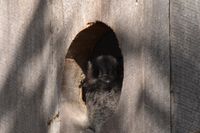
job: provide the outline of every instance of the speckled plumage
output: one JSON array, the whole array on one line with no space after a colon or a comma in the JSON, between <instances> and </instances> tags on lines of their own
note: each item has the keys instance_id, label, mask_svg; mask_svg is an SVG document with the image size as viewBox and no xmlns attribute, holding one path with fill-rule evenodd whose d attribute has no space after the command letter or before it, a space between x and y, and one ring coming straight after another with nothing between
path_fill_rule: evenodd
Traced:
<instances>
[{"instance_id":1,"label":"speckled plumage","mask_svg":"<svg viewBox=\"0 0 200 133\"><path fill-rule=\"evenodd\" d=\"M87 133L92 133L90 132L99 133L100 131L102 126L114 113L117 107L119 100L121 92L121 84L119 80L120 77L117 71L118 64L115 58L111 56L100 56L91 61L88 66L88 72L86 76L86 80L83 87L84 99L88 110L89 126L86 130Z\"/></svg>"}]
</instances>

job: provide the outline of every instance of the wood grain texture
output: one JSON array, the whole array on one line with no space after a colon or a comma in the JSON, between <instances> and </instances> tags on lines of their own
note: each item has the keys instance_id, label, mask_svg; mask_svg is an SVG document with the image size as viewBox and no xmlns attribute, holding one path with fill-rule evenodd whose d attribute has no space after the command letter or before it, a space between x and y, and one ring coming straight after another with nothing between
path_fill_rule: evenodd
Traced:
<instances>
[{"instance_id":1,"label":"wood grain texture","mask_svg":"<svg viewBox=\"0 0 200 133\"><path fill-rule=\"evenodd\" d=\"M124 68L125 72L124 78L123 91L121 99L121 105L119 108L119 112L117 115L120 119L118 125L122 126L121 127L120 132L130 133L132 132L143 133L152 133L150 132L159 133L170 133L170 105L169 80L170 76L169 67L169 34L168 3L166 0L165 2L157 0L158 1L138 1L137 4L129 1L126 5L133 5L131 6L121 6L122 10L117 22L121 23L116 28L116 33L119 34L119 41L121 45L125 60L125 64Z\"/></svg>"},{"instance_id":2,"label":"wood grain texture","mask_svg":"<svg viewBox=\"0 0 200 133\"><path fill-rule=\"evenodd\" d=\"M58 67L59 62L55 57L55 53L56 49L53 49L56 44L52 41L54 37L51 29L52 27L51 20L52 15L51 2L44 0L32 0L28 1L24 0L9 0L5 1L0 1L0 18L0 50L1 48L0 57L0 67L1 71L0 78L0 133L43 133L52 132L56 133L59 128L55 126L53 119L55 114L57 113L58 99L58 87L57 85L60 79L56 75L58 74L56 70ZM56 22L53 26L57 26Z\"/></svg>"},{"instance_id":3,"label":"wood grain texture","mask_svg":"<svg viewBox=\"0 0 200 133\"><path fill-rule=\"evenodd\" d=\"M144 83L142 98L143 96L144 104L143 108L144 110L144 133L169 133L170 131L170 76L169 43L169 1L156 0L158 1L151 0L153 1L144 1L144 30L143 34L145 39L142 41L143 45L143 49L142 54L144 62L143 65L143 85Z\"/></svg>"},{"instance_id":4,"label":"wood grain texture","mask_svg":"<svg viewBox=\"0 0 200 133\"><path fill-rule=\"evenodd\" d=\"M66 58L65 61L63 77L63 81L62 85L63 85L61 93L62 93L61 98L61 103L60 107L61 119L60 133L81 133L87 125L88 124L86 108L85 105L82 100L82 92L80 84L84 77L83 76L82 77L83 73L80 67L76 62L74 59Z\"/></svg>"},{"instance_id":5,"label":"wood grain texture","mask_svg":"<svg viewBox=\"0 0 200 133\"><path fill-rule=\"evenodd\" d=\"M171 48L172 52L171 56L172 64L172 86L174 93L174 99L173 106L174 110L173 121L172 126L173 124L173 133L183 133L196 132L200 130L200 111L199 109L200 105L200 101L199 97L200 93L199 88L200 84L199 80L200 70L200 44L199 46L200 40L200 1L193 1L185 0L187 1L175 0L171 0L171 10L170 15L171 13L170 19L171 18L170 22L171 26Z\"/></svg>"}]
</instances>

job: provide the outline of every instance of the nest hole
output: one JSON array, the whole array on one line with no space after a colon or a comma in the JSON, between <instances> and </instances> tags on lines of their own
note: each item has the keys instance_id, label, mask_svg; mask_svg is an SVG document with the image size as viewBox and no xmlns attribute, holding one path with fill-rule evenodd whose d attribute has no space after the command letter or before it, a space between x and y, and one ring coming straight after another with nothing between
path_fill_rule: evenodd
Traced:
<instances>
[{"instance_id":1,"label":"nest hole","mask_svg":"<svg viewBox=\"0 0 200 133\"><path fill-rule=\"evenodd\" d=\"M69 79L80 83L76 84L80 86L75 88L79 88L79 90L67 90L70 91L75 91L74 96L75 99L81 99L84 103L84 97L83 93L82 88L80 85L81 83L84 79L87 73L87 69L88 61L92 58L99 57L97 56L104 55L110 55L116 58L117 62L118 62L119 66L117 70L120 75L120 79L119 81L122 87L123 77L123 57L121 51L119 47L118 41L116 36L112 29L104 23L99 21L93 23L89 23L89 27L86 28L78 33L72 42L68 50L67 54L64 61L68 61L68 66L72 65L71 69L74 69L71 71L69 71L74 73L72 78L75 78L73 79ZM77 65L74 65L69 63L73 63ZM79 96L78 98L76 97Z\"/></svg>"}]
</instances>

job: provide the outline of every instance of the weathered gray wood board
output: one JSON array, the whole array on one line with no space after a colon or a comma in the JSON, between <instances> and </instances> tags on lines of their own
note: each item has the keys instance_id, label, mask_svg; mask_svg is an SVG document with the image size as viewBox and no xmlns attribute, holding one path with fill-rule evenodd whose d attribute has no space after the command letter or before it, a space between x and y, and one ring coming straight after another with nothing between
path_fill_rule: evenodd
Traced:
<instances>
[{"instance_id":1,"label":"weathered gray wood board","mask_svg":"<svg viewBox=\"0 0 200 133\"><path fill-rule=\"evenodd\" d=\"M170 73L169 50L169 19L168 14L169 16L169 2L160 0L156 1L153 0L149 1L144 1L144 11L145 15L144 17L143 40L140 41L144 44L142 54L144 60L143 67L143 90L144 108L143 106L144 112L144 133L170 133Z\"/></svg>"},{"instance_id":2,"label":"weathered gray wood board","mask_svg":"<svg viewBox=\"0 0 200 133\"><path fill-rule=\"evenodd\" d=\"M58 118L54 117L58 111L58 90L61 79L59 75L60 69L60 61L59 57L62 56L60 50L61 45L56 43L57 37L61 27L60 23L59 8L54 8L57 6L61 8L60 1L33 0L25 1L27 0L1 0L0 3L0 66L0 133L42 133L51 132L56 133L59 128L58 125Z\"/></svg>"},{"instance_id":3,"label":"weathered gray wood board","mask_svg":"<svg viewBox=\"0 0 200 133\"><path fill-rule=\"evenodd\" d=\"M64 73L63 76L64 76L62 85L62 91L60 107L60 117L61 122L60 129L60 133L80 133L87 125L87 112L86 107L82 99L82 93L80 85L81 81L85 77L81 76L83 75L83 73L81 69L74 59L66 58L65 61L64 69Z\"/></svg>"},{"instance_id":4,"label":"weathered gray wood board","mask_svg":"<svg viewBox=\"0 0 200 133\"><path fill-rule=\"evenodd\" d=\"M127 29L120 29L126 37L124 42L121 42L125 60L125 65L124 86L123 88L124 92L122 95L122 103L120 108L123 119L120 123L124 123L122 132L130 132L146 133L150 132L159 133L166 133L170 132L170 122L169 118L170 114L169 75L169 49L168 45L169 37L168 7L168 2L161 1L139 1L138 5L135 5L133 14L125 15L124 14L120 17L127 16L133 16L132 21L126 25ZM118 27L123 27L127 20ZM128 5L133 5L134 3L130 4ZM127 46L123 46L124 43Z\"/></svg>"},{"instance_id":5,"label":"weathered gray wood board","mask_svg":"<svg viewBox=\"0 0 200 133\"><path fill-rule=\"evenodd\" d=\"M199 80L200 70L200 1L196 0L197 1L184 0L186 1L176 0L171 0L171 10L170 15L171 13L170 19L171 18L170 22L171 26L171 49L172 53L171 55L172 77L172 88L174 92L174 100L172 104L174 114L173 117L173 124L172 122L173 129L173 133L187 133L191 132L200 131L200 97L199 99L200 93L200 84Z\"/></svg>"}]
</instances>

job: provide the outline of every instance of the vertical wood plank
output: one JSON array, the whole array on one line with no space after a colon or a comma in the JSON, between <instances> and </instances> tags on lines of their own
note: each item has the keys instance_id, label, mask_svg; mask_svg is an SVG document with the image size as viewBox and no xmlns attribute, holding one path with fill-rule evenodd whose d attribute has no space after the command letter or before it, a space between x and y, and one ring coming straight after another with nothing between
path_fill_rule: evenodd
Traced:
<instances>
[{"instance_id":1,"label":"vertical wood plank","mask_svg":"<svg viewBox=\"0 0 200 133\"><path fill-rule=\"evenodd\" d=\"M4 1L0 1L0 18L0 50L1 48L0 57L0 104L0 133L47 133L52 125L53 124L48 122L54 117L54 113L56 110L58 102L58 93L56 93L57 89L55 81L55 66L58 62L53 61L53 46L51 42L52 38L52 33L50 29L51 25L51 16L50 1L44 0L32 0L28 1L24 0L10 0Z\"/></svg>"},{"instance_id":2,"label":"vertical wood plank","mask_svg":"<svg viewBox=\"0 0 200 133\"><path fill-rule=\"evenodd\" d=\"M172 53L171 57L172 63L172 86L174 94L173 108L174 112L173 121L173 133L186 133L200 131L200 111L199 109L200 105L200 101L199 97L200 93L199 89L200 83L199 85L200 65L200 44L199 46L200 40L200 1L196 0L197 1L184 0L186 1L176 0L171 0L170 24L171 26L171 48Z\"/></svg>"},{"instance_id":3,"label":"vertical wood plank","mask_svg":"<svg viewBox=\"0 0 200 133\"><path fill-rule=\"evenodd\" d=\"M61 112L60 108L61 108L60 104L61 100L61 92L63 76L64 62L65 55L66 53L65 48L67 47L65 43L66 34L66 30L64 26L64 12L63 1L61 0L49 0L49 17L50 15L49 22L50 24L48 29L51 35L50 43L51 49L52 58L51 59L51 82L49 85L53 88L50 90L49 88L49 95L47 96L51 96L52 100L52 104L51 108L54 110L49 110L48 115L49 113L48 121L49 125L48 126L48 133L60 133L61 125ZM46 97L45 99L47 100L50 98Z\"/></svg>"},{"instance_id":4,"label":"vertical wood plank","mask_svg":"<svg viewBox=\"0 0 200 133\"><path fill-rule=\"evenodd\" d=\"M102 20L109 24L114 30L119 40L119 44L122 49L124 57L124 80L120 104L119 109L115 116L110 120L105 128L106 132L121 133L133 133L131 132L140 133L170 133L170 71L169 48L169 1L155 0L157 1L139 1L128 1L124 2L116 1L110 1L110 4L108 8L107 2L102 2L102 14L106 14L102 18Z\"/></svg>"},{"instance_id":5,"label":"vertical wood plank","mask_svg":"<svg viewBox=\"0 0 200 133\"><path fill-rule=\"evenodd\" d=\"M142 96L144 101L143 105L144 113L144 133L152 133L150 132L158 133L170 133L170 73L169 38L169 1L164 1L160 0L154 1L155 0L144 1L144 29L143 36L144 34L143 49L142 54L144 60L143 67L143 85L144 83Z\"/></svg>"}]
</instances>

